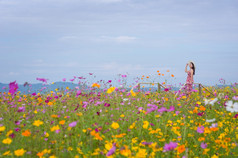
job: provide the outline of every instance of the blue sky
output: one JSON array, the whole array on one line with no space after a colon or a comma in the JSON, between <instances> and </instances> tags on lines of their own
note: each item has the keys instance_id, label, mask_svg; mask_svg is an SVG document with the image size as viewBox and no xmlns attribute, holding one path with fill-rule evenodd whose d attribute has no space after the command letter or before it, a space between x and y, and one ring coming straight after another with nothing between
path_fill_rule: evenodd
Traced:
<instances>
[{"instance_id":1,"label":"blue sky","mask_svg":"<svg viewBox=\"0 0 238 158\"><path fill-rule=\"evenodd\" d=\"M75 76L86 76L90 72L94 73L98 79L113 79L118 74L129 74L129 78L144 75L156 75L158 70L165 73L169 69L171 73L175 75L174 79L170 81L173 84L186 81L186 76L184 69L187 61L192 60L196 63L196 75L194 76L195 82L199 82L207 85L212 85L217 84L220 78L224 78L228 84L238 82L238 0L132 0L49 0L45 1L39 0L0 0L0 52L1 56L0 61L0 82L5 83L16 80L19 84L27 81L31 83L37 83L36 77L48 78L51 81L61 81L63 77L69 79ZM158 78L157 81L162 82L164 78Z\"/></svg>"}]
</instances>

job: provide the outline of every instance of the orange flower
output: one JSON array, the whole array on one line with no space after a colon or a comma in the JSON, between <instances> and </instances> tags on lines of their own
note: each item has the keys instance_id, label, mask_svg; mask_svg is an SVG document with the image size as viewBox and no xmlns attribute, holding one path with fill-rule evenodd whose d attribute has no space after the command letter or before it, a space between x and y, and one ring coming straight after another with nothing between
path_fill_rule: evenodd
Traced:
<instances>
[{"instance_id":1,"label":"orange flower","mask_svg":"<svg viewBox=\"0 0 238 158\"><path fill-rule=\"evenodd\" d=\"M51 115L52 118L58 118L58 115Z\"/></svg>"},{"instance_id":2,"label":"orange flower","mask_svg":"<svg viewBox=\"0 0 238 158\"><path fill-rule=\"evenodd\" d=\"M100 88L100 85L98 83L94 83L93 82L92 87L95 87Z\"/></svg>"},{"instance_id":3,"label":"orange flower","mask_svg":"<svg viewBox=\"0 0 238 158\"><path fill-rule=\"evenodd\" d=\"M203 106L199 106L201 107L199 108L201 111L205 111L207 109Z\"/></svg>"},{"instance_id":4,"label":"orange flower","mask_svg":"<svg viewBox=\"0 0 238 158\"><path fill-rule=\"evenodd\" d=\"M209 129L212 131L218 131L218 128L217 127L213 127Z\"/></svg>"},{"instance_id":5,"label":"orange flower","mask_svg":"<svg viewBox=\"0 0 238 158\"><path fill-rule=\"evenodd\" d=\"M148 78L149 78L149 76L145 77Z\"/></svg>"},{"instance_id":6,"label":"orange flower","mask_svg":"<svg viewBox=\"0 0 238 158\"><path fill-rule=\"evenodd\" d=\"M164 76L164 74L161 75Z\"/></svg>"},{"instance_id":7,"label":"orange flower","mask_svg":"<svg viewBox=\"0 0 238 158\"><path fill-rule=\"evenodd\" d=\"M42 152L38 152L37 155L39 157L41 157L45 154Z\"/></svg>"},{"instance_id":8,"label":"orange flower","mask_svg":"<svg viewBox=\"0 0 238 158\"><path fill-rule=\"evenodd\" d=\"M171 77L174 77L173 73L172 75L171 73Z\"/></svg>"},{"instance_id":9,"label":"orange flower","mask_svg":"<svg viewBox=\"0 0 238 158\"><path fill-rule=\"evenodd\" d=\"M158 73L158 75L161 75L161 73Z\"/></svg>"},{"instance_id":10,"label":"orange flower","mask_svg":"<svg viewBox=\"0 0 238 158\"><path fill-rule=\"evenodd\" d=\"M167 70L168 73L170 70Z\"/></svg>"},{"instance_id":11,"label":"orange flower","mask_svg":"<svg viewBox=\"0 0 238 158\"><path fill-rule=\"evenodd\" d=\"M59 123L59 124L64 125L65 124L65 120L61 120Z\"/></svg>"},{"instance_id":12,"label":"orange flower","mask_svg":"<svg viewBox=\"0 0 238 158\"><path fill-rule=\"evenodd\" d=\"M159 70L156 71L159 73Z\"/></svg>"},{"instance_id":13,"label":"orange flower","mask_svg":"<svg viewBox=\"0 0 238 158\"><path fill-rule=\"evenodd\" d=\"M165 82L162 83L165 84Z\"/></svg>"},{"instance_id":14,"label":"orange flower","mask_svg":"<svg viewBox=\"0 0 238 158\"><path fill-rule=\"evenodd\" d=\"M185 150L185 145L180 145L177 149L177 150L179 153L183 153Z\"/></svg>"},{"instance_id":15,"label":"orange flower","mask_svg":"<svg viewBox=\"0 0 238 158\"><path fill-rule=\"evenodd\" d=\"M29 130L25 130L25 132L22 132L22 135L26 137L30 136L31 134L30 130L28 129Z\"/></svg>"},{"instance_id":16,"label":"orange flower","mask_svg":"<svg viewBox=\"0 0 238 158\"><path fill-rule=\"evenodd\" d=\"M48 102L49 107L50 106L54 104L52 102Z\"/></svg>"}]
</instances>

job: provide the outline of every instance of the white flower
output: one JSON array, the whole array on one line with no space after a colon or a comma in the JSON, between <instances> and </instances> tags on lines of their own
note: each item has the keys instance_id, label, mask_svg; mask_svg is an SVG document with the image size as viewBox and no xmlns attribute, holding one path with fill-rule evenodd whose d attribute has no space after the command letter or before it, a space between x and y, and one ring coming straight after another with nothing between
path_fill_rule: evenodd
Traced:
<instances>
[{"instance_id":1,"label":"white flower","mask_svg":"<svg viewBox=\"0 0 238 158\"><path fill-rule=\"evenodd\" d=\"M216 121L216 119L214 117L213 119L209 119L209 121L207 118L206 122L210 122L208 123Z\"/></svg>"},{"instance_id":2,"label":"white flower","mask_svg":"<svg viewBox=\"0 0 238 158\"><path fill-rule=\"evenodd\" d=\"M238 112L238 103L237 102L233 104L233 101L229 101L225 103L226 106L226 110L232 112Z\"/></svg>"},{"instance_id":3,"label":"white flower","mask_svg":"<svg viewBox=\"0 0 238 158\"><path fill-rule=\"evenodd\" d=\"M219 93L218 96L219 99L224 98L224 93Z\"/></svg>"},{"instance_id":4,"label":"white flower","mask_svg":"<svg viewBox=\"0 0 238 158\"><path fill-rule=\"evenodd\" d=\"M123 101L125 101L130 100L128 98L124 98Z\"/></svg>"},{"instance_id":5,"label":"white flower","mask_svg":"<svg viewBox=\"0 0 238 158\"><path fill-rule=\"evenodd\" d=\"M215 101L216 103L218 99L217 98L213 99L205 99L207 98L204 99L205 105L210 104L210 105L214 105Z\"/></svg>"}]
</instances>

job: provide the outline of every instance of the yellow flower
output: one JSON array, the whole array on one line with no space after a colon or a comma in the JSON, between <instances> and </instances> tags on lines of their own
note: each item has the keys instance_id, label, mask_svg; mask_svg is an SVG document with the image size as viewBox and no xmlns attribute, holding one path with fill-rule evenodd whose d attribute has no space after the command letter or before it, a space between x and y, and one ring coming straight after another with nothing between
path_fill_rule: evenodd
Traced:
<instances>
[{"instance_id":1,"label":"yellow flower","mask_svg":"<svg viewBox=\"0 0 238 158\"><path fill-rule=\"evenodd\" d=\"M131 155L131 151L127 148L129 147L125 145L124 147L126 147L124 149L120 151L120 154L126 157L130 157Z\"/></svg>"},{"instance_id":2,"label":"yellow flower","mask_svg":"<svg viewBox=\"0 0 238 158\"><path fill-rule=\"evenodd\" d=\"M5 152L4 151L3 156L10 155L11 155L10 150Z\"/></svg>"},{"instance_id":3,"label":"yellow flower","mask_svg":"<svg viewBox=\"0 0 238 158\"><path fill-rule=\"evenodd\" d=\"M16 156L23 156L26 151L26 149L25 151L22 147L22 149L15 150L14 153Z\"/></svg>"},{"instance_id":4,"label":"yellow flower","mask_svg":"<svg viewBox=\"0 0 238 158\"><path fill-rule=\"evenodd\" d=\"M131 88L130 92L132 96L136 96L136 94Z\"/></svg>"},{"instance_id":5,"label":"yellow flower","mask_svg":"<svg viewBox=\"0 0 238 158\"><path fill-rule=\"evenodd\" d=\"M115 89L117 87L110 87L107 91L108 94L112 93Z\"/></svg>"},{"instance_id":6,"label":"yellow flower","mask_svg":"<svg viewBox=\"0 0 238 158\"><path fill-rule=\"evenodd\" d=\"M214 155L210 158L220 158L216 155Z\"/></svg>"},{"instance_id":7,"label":"yellow flower","mask_svg":"<svg viewBox=\"0 0 238 158\"><path fill-rule=\"evenodd\" d=\"M38 152L37 155L39 157L41 157L45 154L42 152Z\"/></svg>"},{"instance_id":8,"label":"yellow flower","mask_svg":"<svg viewBox=\"0 0 238 158\"><path fill-rule=\"evenodd\" d=\"M52 132L60 129L58 125L56 126L54 126L50 129Z\"/></svg>"},{"instance_id":9,"label":"yellow flower","mask_svg":"<svg viewBox=\"0 0 238 158\"><path fill-rule=\"evenodd\" d=\"M5 144L11 144L12 140L9 138L7 138L3 140L2 143Z\"/></svg>"},{"instance_id":10,"label":"yellow flower","mask_svg":"<svg viewBox=\"0 0 238 158\"><path fill-rule=\"evenodd\" d=\"M120 117L125 117L125 115L123 114L121 114Z\"/></svg>"},{"instance_id":11,"label":"yellow flower","mask_svg":"<svg viewBox=\"0 0 238 158\"><path fill-rule=\"evenodd\" d=\"M5 126L1 126L0 128L0 132L3 132L5 130Z\"/></svg>"},{"instance_id":12,"label":"yellow flower","mask_svg":"<svg viewBox=\"0 0 238 158\"><path fill-rule=\"evenodd\" d=\"M95 87L100 88L100 85L96 83L94 83L93 82L92 87Z\"/></svg>"},{"instance_id":13,"label":"yellow flower","mask_svg":"<svg viewBox=\"0 0 238 158\"><path fill-rule=\"evenodd\" d=\"M35 120L33 124L33 125L38 127L43 124L43 122L39 120Z\"/></svg>"},{"instance_id":14,"label":"yellow flower","mask_svg":"<svg viewBox=\"0 0 238 158\"><path fill-rule=\"evenodd\" d=\"M139 149L139 150L136 155L137 158L146 158L147 154L146 149Z\"/></svg>"},{"instance_id":15,"label":"yellow flower","mask_svg":"<svg viewBox=\"0 0 238 158\"><path fill-rule=\"evenodd\" d=\"M115 122L113 122L111 126L114 130L115 129L119 128L119 124Z\"/></svg>"},{"instance_id":16,"label":"yellow flower","mask_svg":"<svg viewBox=\"0 0 238 158\"><path fill-rule=\"evenodd\" d=\"M12 131L14 130L9 130L6 135L7 137L14 132Z\"/></svg>"},{"instance_id":17,"label":"yellow flower","mask_svg":"<svg viewBox=\"0 0 238 158\"><path fill-rule=\"evenodd\" d=\"M53 155L48 158L55 158L57 157Z\"/></svg>"},{"instance_id":18,"label":"yellow flower","mask_svg":"<svg viewBox=\"0 0 238 158\"><path fill-rule=\"evenodd\" d=\"M148 121L144 121L143 124L143 128L146 129L148 128L149 122Z\"/></svg>"}]
</instances>

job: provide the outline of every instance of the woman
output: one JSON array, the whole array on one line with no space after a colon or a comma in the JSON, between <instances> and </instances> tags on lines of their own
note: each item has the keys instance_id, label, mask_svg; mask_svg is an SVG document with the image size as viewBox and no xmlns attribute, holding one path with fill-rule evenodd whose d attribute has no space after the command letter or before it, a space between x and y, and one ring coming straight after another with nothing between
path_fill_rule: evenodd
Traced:
<instances>
[{"instance_id":1,"label":"woman","mask_svg":"<svg viewBox=\"0 0 238 158\"><path fill-rule=\"evenodd\" d=\"M187 91L187 95L190 95L191 93L194 81L193 79L193 75L195 75L195 66L193 62L191 61L190 61L186 64L185 71L187 73L187 77L185 89ZM187 70L187 66L191 67L190 68L190 70Z\"/></svg>"}]
</instances>

